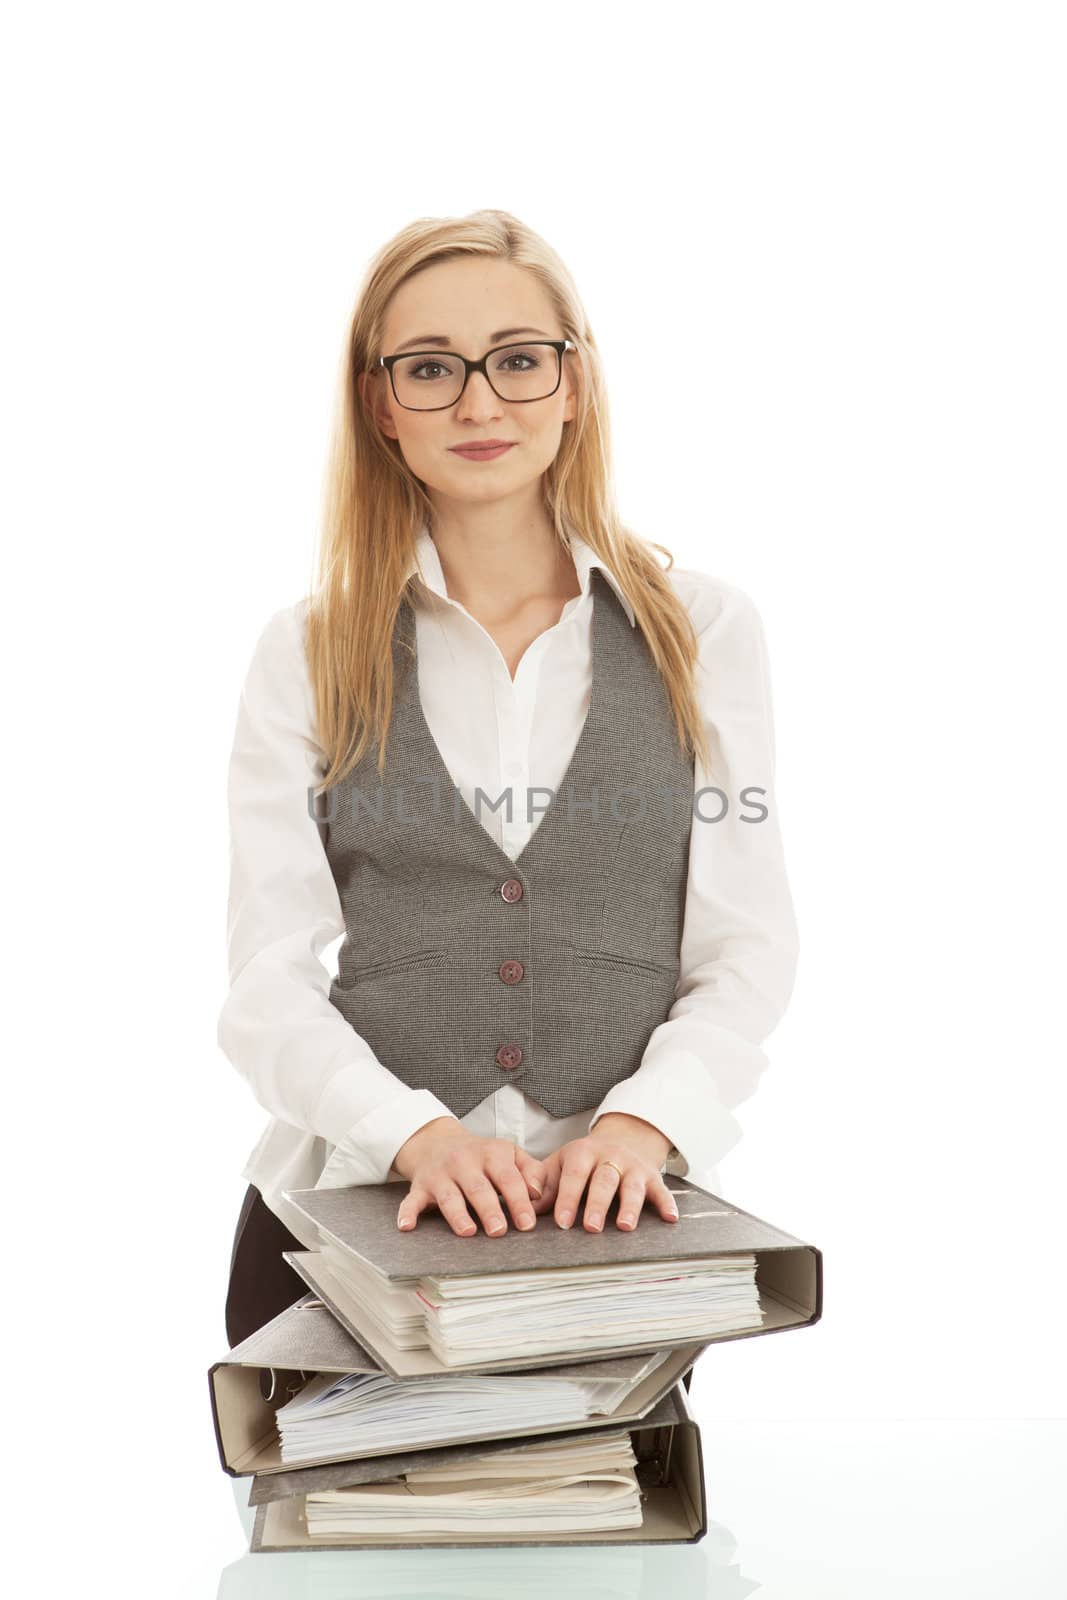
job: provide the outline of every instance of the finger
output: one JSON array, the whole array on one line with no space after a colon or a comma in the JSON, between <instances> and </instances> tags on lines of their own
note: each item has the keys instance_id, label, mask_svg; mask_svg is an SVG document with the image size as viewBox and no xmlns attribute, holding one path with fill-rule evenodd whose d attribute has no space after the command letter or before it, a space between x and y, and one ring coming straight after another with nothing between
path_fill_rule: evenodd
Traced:
<instances>
[{"instance_id":1,"label":"finger","mask_svg":"<svg viewBox=\"0 0 1067 1600\"><path fill-rule=\"evenodd\" d=\"M486 1233L493 1235L501 1234L507 1231L506 1221L497 1191L481 1167L475 1164L474 1160L469 1154L459 1159L457 1166L452 1171L453 1180L461 1190L468 1204L481 1221Z\"/></svg>"},{"instance_id":2,"label":"finger","mask_svg":"<svg viewBox=\"0 0 1067 1600\"><path fill-rule=\"evenodd\" d=\"M397 1217L397 1227L403 1230L409 1230L415 1227L419 1216L431 1203L433 1197L425 1187L418 1183L413 1183L399 1206Z\"/></svg>"},{"instance_id":3,"label":"finger","mask_svg":"<svg viewBox=\"0 0 1067 1600\"><path fill-rule=\"evenodd\" d=\"M525 1180L530 1195L535 1201L542 1198L547 1180L547 1163L531 1156L526 1152L516 1147L515 1164Z\"/></svg>"},{"instance_id":4,"label":"finger","mask_svg":"<svg viewBox=\"0 0 1067 1600\"><path fill-rule=\"evenodd\" d=\"M546 1170L546 1176L541 1196L534 1204L535 1215L542 1215L552 1210L554 1205L559 1185L561 1165L558 1153L554 1153L543 1164Z\"/></svg>"},{"instance_id":5,"label":"finger","mask_svg":"<svg viewBox=\"0 0 1067 1600\"><path fill-rule=\"evenodd\" d=\"M434 1181L433 1195L438 1208L456 1234L463 1236L469 1236L477 1232L477 1228L469 1213L460 1187L449 1177L443 1175Z\"/></svg>"},{"instance_id":6,"label":"finger","mask_svg":"<svg viewBox=\"0 0 1067 1600\"><path fill-rule=\"evenodd\" d=\"M675 1200L666 1183L662 1174L656 1173L649 1179L647 1187L647 1194L649 1201L655 1205L659 1211L661 1217L665 1220L676 1222L679 1214Z\"/></svg>"},{"instance_id":7,"label":"finger","mask_svg":"<svg viewBox=\"0 0 1067 1600\"><path fill-rule=\"evenodd\" d=\"M621 1230L632 1231L637 1225L642 1211L649 1182L648 1175L640 1171L631 1171L626 1174L619 1187L619 1201L616 1225Z\"/></svg>"},{"instance_id":8,"label":"finger","mask_svg":"<svg viewBox=\"0 0 1067 1600\"><path fill-rule=\"evenodd\" d=\"M525 1231L535 1226L536 1219L526 1181L515 1162L510 1146L505 1154L498 1155L490 1150L486 1158L485 1171L506 1203L511 1216L516 1226Z\"/></svg>"},{"instance_id":9,"label":"finger","mask_svg":"<svg viewBox=\"0 0 1067 1600\"><path fill-rule=\"evenodd\" d=\"M601 1231L608 1207L622 1180L616 1167L609 1165L601 1158L594 1168L588 1184L588 1194L584 1217L584 1226L591 1231Z\"/></svg>"},{"instance_id":10,"label":"finger","mask_svg":"<svg viewBox=\"0 0 1067 1600\"><path fill-rule=\"evenodd\" d=\"M598 1158L593 1151L583 1153L579 1147L569 1152L563 1162L555 1208L555 1218L560 1227L570 1227L575 1218L587 1180Z\"/></svg>"}]
</instances>

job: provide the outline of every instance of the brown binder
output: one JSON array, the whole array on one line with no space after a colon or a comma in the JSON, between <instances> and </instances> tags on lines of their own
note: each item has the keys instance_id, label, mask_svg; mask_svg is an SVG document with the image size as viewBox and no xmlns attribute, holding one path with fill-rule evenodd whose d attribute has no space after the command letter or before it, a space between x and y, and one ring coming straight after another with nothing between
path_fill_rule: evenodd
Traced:
<instances>
[{"instance_id":1,"label":"brown binder","mask_svg":"<svg viewBox=\"0 0 1067 1600\"><path fill-rule=\"evenodd\" d=\"M309 1479L299 1493L276 1494L279 1484L255 1478L249 1502L257 1504L249 1550L259 1552L388 1548L441 1548L461 1546L528 1546L632 1543L651 1544L696 1543L707 1532L707 1510L701 1437L683 1385L678 1382L637 1425L629 1429L637 1464L636 1473L642 1496L642 1523L639 1527L536 1537L499 1533L365 1535L353 1538L316 1538L309 1535L303 1511L303 1496L313 1488L379 1481L405 1471L449 1461L458 1462L496 1447L484 1443L477 1451L468 1446L395 1455L381 1462L313 1469L328 1476L313 1485ZM536 1440L544 1435L527 1435L500 1446L502 1452Z\"/></svg>"},{"instance_id":2,"label":"brown binder","mask_svg":"<svg viewBox=\"0 0 1067 1600\"><path fill-rule=\"evenodd\" d=\"M286 1479L310 1469L311 1462L295 1467L282 1463L275 1414L313 1373L381 1372L381 1367L316 1298L309 1294L236 1346L209 1369L208 1378L215 1434L222 1466L231 1476L279 1474ZM591 1416L585 1423L557 1423L538 1431L538 1436L618 1427L642 1420L687 1372L705 1347L692 1344L670 1352L667 1360L640 1383L614 1413ZM643 1363L640 1357L596 1358L568 1368L569 1373L620 1377ZM322 1463L343 1460L346 1464L396 1455L394 1446L381 1446L372 1451L321 1458ZM528 1429L496 1430L492 1438L531 1437ZM425 1448L447 1447L438 1439L427 1439ZM462 1437L469 1442L487 1437L476 1431ZM550 1372L553 1366L542 1361L539 1370Z\"/></svg>"}]
</instances>

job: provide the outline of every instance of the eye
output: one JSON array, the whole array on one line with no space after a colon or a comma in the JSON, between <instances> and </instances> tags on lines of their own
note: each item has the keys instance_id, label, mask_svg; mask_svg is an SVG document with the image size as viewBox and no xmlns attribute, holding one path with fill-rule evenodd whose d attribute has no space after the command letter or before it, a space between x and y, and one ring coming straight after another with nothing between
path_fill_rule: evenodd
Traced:
<instances>
[{"instance_id":1,"label":"eye","mask_svg":"<svg viewBox=\"0 0 1067 1600\"><path fill-rule=\"evenodd\" d=\"M435 378L449 371L442 363L434 359L427 359L413 363L407 370L410 377L420 378L427 373L427 369L436 368L435 372L429 374L430 378Z\"/></svg>"},{"instance_id":2,"label":"eye","mask_svg":"<svg viewBox=\"0 0 1067 1600\"><path fill-rule=\"evenodd\" d=\"M514 373L523 373L534 369L540 365L540 360L534 352L525 349L509 351L498 364L498 370L510 371Z\"/></svg>"}]
</instances>

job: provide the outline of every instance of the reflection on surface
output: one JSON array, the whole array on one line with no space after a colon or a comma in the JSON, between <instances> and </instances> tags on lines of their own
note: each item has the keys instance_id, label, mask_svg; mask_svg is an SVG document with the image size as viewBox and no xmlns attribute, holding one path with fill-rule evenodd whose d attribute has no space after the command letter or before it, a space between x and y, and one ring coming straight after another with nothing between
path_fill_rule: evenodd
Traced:
<instances>
[{"instance_id":1,"label":"reflection on surface","mask_svg":"<svg viewBox=\"0 0 1067 1600\"><path fill-rule=\"evenodd\" d=\"M727 1600L757 1594L760 1600L1015 1600L1063 1600L1067 1586L1067 1420L851 1419L701 1421L710 1531L695 1546L612 1545L246 1553L223 1571L218 1593L221 1600L458 1600ZM255 1513L246 1505L250 1479L230 1480L226 1495L236 1500L243 1527L234 1526L235 1542L247 1546Z\"/></svg>"}]
</instances>

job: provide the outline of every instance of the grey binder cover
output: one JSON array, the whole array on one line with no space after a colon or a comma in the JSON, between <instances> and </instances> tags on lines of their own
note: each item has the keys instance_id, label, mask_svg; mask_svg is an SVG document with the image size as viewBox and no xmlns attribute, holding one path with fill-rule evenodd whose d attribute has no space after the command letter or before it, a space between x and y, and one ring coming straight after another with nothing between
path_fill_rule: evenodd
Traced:
<instances>
[{"instance_id":1,"label":"grey binder cover","mask_svg":"<svg viewBox=\"0 0 1067 1600\"><path fill-rule=\"evenodd\" d=\"M548 1215L539 1217L537 1228L524 1233L513 1229L499 1239L480 1232L460 1239L438 1211L424 1212L410 1234L396 1228L397 1183L286 1192L286 1196L327 1239L379 1270L390 1280L412 1278L649 1261L674 1262L705 1255L754 1254L763 1321L760 1327L729 1332L713 1329L697 1337L702 1345L815 1324L822 1311L822 1251L685 1180L674 1178L671 1189L679 1206L679 1221L671 1223L647 1212L632 1233L617 1229L610 1210L602 1233L559 1229ZM363 1307L330 1270L318 1251L290 1251L283 1257L390 1375L398 1378L442 1373L514 1371L546 1363L546 1355L446 1365L428 1348L402 1350L369 1320ZM602 1355L648 1352L661 1347L647 1341L598 1351ZM550 1359L557 1367L589 1358L589 1352L553 1352Z\"/></svg>"},{"instance_id":2,"label":"grey binder cover","mask_svg":"<svg viewBox=\"0 0 1067 1600\"><path fill-rule=\"evenodd\" d=\"M208 1370L209 1387L216 1440L223 1469L235 1478L255 1473L295 1477L322 1463L383 1458L395 1453L390 1445L369 1451L347 1452L343 1458L327 1455L296 1467L282 1463L275 1413L289 1397L289 1386L314 1373L378 1372L382 1370L359 1342L353 1339L316 1297L309 1295L288 1308L236 1346ZM665 1362L641 1381L615 1412L593 1416L585 1422L558 1423L536 1430L540 1437L568 1430L580 1433L638 1422L685 1374L703 1351L703 1345L692 1344L670 1352ZM647 1355L594 1359L568 1366L569 1374L623 1378L647 1362ZM449 1446L486 1438L476 1431L448 1441ZM525 1437L529 1429L499 1430L495 1438ZM440 1439L427 1438L425 1448L445 1447ZM555 1368L542 1361L538 1370L549 1374Z\"/></svg>"},{"instance_id":3,"label":"grey binder cover","mask_svg":"<svg viewBox=\"0 0 1067 1600\"><path fill-rule=\"evenodd\" d=\"M429 1537L370 1535L349 1539L315 1539L307 1532L302 1492L257 1504L249 1549L254 1553L382 1548L443 1548L461 1546L530 1546L635 1543L696 1543L707 1533L707 1508L701 1435L683 1387L679 1382L639 1426L629 1428L638 1465L635 1470L642 1493L642 1523L639 1527L533 1538L497 1533L435 1534ZM393 1459L407 1461L403 1470L412 1470L426 1455L421 1451ZM503 1448L516 1448L522 1440Z\"/></svg>"}]
</instances>

